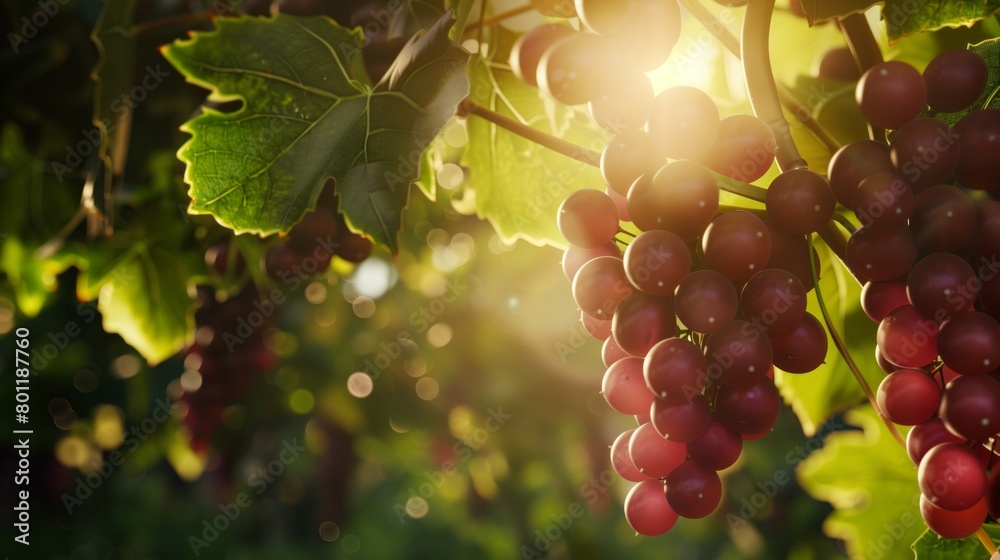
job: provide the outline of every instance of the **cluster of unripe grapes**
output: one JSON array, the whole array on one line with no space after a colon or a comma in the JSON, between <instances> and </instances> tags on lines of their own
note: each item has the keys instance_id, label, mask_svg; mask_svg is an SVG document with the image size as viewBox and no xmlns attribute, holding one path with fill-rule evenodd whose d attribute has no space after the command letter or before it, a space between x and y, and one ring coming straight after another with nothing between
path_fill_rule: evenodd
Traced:
<instances>
[{"instance_id":1,"label":"cluster of unripe grapes","mask_svg":"<svg viewBox=\"0 0 1000 560\"><path fill-rule=\"evenodd\" d=\"M831 159L829 179L839 202L854 210L863 227L850 237L846 261L857 276L867 281L862 292L862 305L868 316L879 324L875 357L888 374L878 388L877 401L885 417L900 425L914 426L907 436L907 452L918 468L921 514L929 527L944 538L960 538L973 534L988 516L1000 519L1000 478L991 471L997 461L992 446L1000 425L1000 232L1000 203L993 199L1000 193L1000 110L971 110L952 127L935 117L918 115L966 111L981 98L988 81L987 63L973 51L955 50L938 55L922 73L902 62L887 62L868 69L857 85L857 101L866 119L874 126L892 131L888 144L866 140L845 146Z\"/></svg>"},{"instance_id":2,"label":"cluster of unripe grapes","mask_svg":"<svg viewBox=\"0 0 1000 560\"><path fill-rule=\"evenodd\" d=\"M765 212L720 206L720 175L748 183L763 177L775 159L775 140L767 125L751 115L721 116L713 100L698 88L680 86L656 94L645 72L663 64L679 34L679 12L674 2L637 0L621 3L577 1L576 10L587 30L577 31L565 24L547 24L526 33L512 49L511 66L517 75L565 104L587 104L594 123L614 135L601 155L600 165L606 188L575 191L560 206L557 225L569 244L562 264L587 332L603 342L603 395L615 411L634 416L639 426L620 435L611 447L611 462L621 477L636 483L625 501L626 519L639 534L658 535L670 530L679 517L702 518L719 506L723 489L718 472L736 463L744 441L768 434L778 417L782 401L773 380L775 366L789 373L806 373L822 365L827 353L827 335L820 321L806 310L807 292L813 290L816 255L807 236L828 225L837 202L825 178L806 169L792 169L776 177L768 192ZM610 59L601 53L618 49L643 53ZM651 20L661 26L654 37L643 34ZM639 232L636 236L620 227L630 221ZM643 25L627 23L640 17Z\"/></svg>"}]
</instances>

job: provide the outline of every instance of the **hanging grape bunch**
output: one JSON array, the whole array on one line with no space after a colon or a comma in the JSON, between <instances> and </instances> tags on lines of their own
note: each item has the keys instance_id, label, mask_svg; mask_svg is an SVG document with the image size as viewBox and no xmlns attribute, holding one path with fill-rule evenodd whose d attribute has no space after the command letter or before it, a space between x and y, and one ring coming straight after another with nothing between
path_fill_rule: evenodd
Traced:
<instances>
[{"instance_id":1,"label":"hanging grape bunch","mask_svg":"<svg viewBox=\"0 0 1000 560\"><path fill-rule=\"evenodd\" d=\"M849 49L836 49L825 55L818 69L841 80L857 80L857 101L874 137L844 146L834 153L826 177L809 169L796 152L787 129L758 114L722 117L713 99L696 87L676 86L656 93L646 73L664 64L679 36L680 8L674 1L631 0L623 3L576 0L582 30L554 22L524 33L511 52L511 68L518 77L565 105L586 105L593 122L613 136L599 157L605 186L570 193L558 210L558 226L569 245L562 263L586 331L603 343L603 396L615 411L634 416L638 426L621 434L611 445L611 464L624 479L637 483L625 498L625 517L638 534L657 535L669 531L680 517L699 518L712 514L722 500L720 472L738 461L744 442L767 435L779 416L782 401L774 382L774 370L803 375L823 365L828 349L828 329L805 308L818 278L819 258L812 246L814 233L832 247L863 286L862 307L879 325L876 355L887 375L870 402L887 423L915 426L905 444L919 470L922 513L930 529L947 538L962 538L977 531L987 515L1000 516L1000 477L991 474L993 437L1000 428L1000 288L993 260L1000 252L1000 203L985 196L1000 184L1000 110L973 110L952 127L934 114L964 111L981 97L987 82L987 65L974 51L944 52L922 73L901 62L881 62L861 73ZM719 204L722 189L762 203L743 207ZM837 209L853 211L860 228L843 218L850 240L831 221ZM776 158L780 172L765 189L748 185L766 174Z\"/></svg>"}]
</instances>

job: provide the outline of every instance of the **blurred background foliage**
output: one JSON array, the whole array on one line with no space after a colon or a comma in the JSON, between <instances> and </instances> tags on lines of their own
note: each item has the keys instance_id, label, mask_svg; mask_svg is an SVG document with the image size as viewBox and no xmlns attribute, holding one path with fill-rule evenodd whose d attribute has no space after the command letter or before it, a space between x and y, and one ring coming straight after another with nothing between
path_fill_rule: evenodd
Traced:
<instances>
[{"instance_id":1,"label":"blurred background foliage","mask_svg":"<svg viewBox=\"0 0 1000 560\"><path fill-rule=\"evenodd\" d=\"M56 258L38 261L33 252L69 224L81 197L89 164L76 167L60 181L52 169L92 126L94 46L89 36L103 5L97 0L57 0L58 11L20 50L0 49L1 231L0 333L8 350L15 325L30 328L38 373L32 380L32 558L125 559L193 558L192 538L206 539L206 525L238 503L238 516L197 552L201 558L351 558L384 559L555 558L816 559L845 557L843 544L820 531L830 507L807 496L795 481L794 468L827 432L846 428L838 416L810 440L786 408L772 435L748 444L739 463L727 472L724 504L708 520L682 521L668 535L653 539L634 536L620 510L628 486L609 470L608 446L633 421L612 412L598 392L602 374L600 344L586 335L560 266L560 250L500 239L488 223L455 211L463 207L462 168L438 166L436 201L414 194L405 216L398 257L379 250L359 265L336 259L327 275L295 285L262 283L261 290L279 289L287 299L263 334L263 344L278 360L263 371L230 371L241 396L220 412L222 424L203 450L191 444L182 394L197 390L203 381L183 354L151 367L118 336L102 331L93 303L77 301L78 262L88 238L76 231ZM204 102L204 92L171 73L136 110L118 228L176 226L179 246L198 257L231 235L211 220L187 216L183 167L173 155L187 136L177 129ZM776 16L774 43L779 81L821 92L813 110L854 92L851 83L798 82L823 51L842 42L833 25L811 30L782 5ZM735 62L692 23L677 47L691 55L686 71L668 64L654 78L659 88L683 81L710 91L726 115L749 111ZM136 22L167 21L135 35L136 68L164 63L156 49L198 24L191 13L268 13L268 2L212 4L204 1L150 0L137 3ZM898 43L892 53L920 66L942 47L997 34L992 20L973 29L918 36ZM345 24L376 4L348 1L287 0L272 7L293 13L326 14ZM4 32L18 32L40 6L35 1L3 0L0 18ZM224 294L250 282L249 275L216 277L205 267L193 271ZM15 470L11 436L5 432L0 472ZM443 138L459 147L468 140L459 121ZM236 244L246 255L261 254L257 241L239 238ZM539 23L538 15L508 21L515 31ZM156 420L163 403L173 405L169 419ZM497 12L519 4L497 0L490 5ZM24 557L5 539L2 552ZM14 489L5 475L4 497ZM819 153L810 162L826 168Z\"/></svg>"}]
</instances>

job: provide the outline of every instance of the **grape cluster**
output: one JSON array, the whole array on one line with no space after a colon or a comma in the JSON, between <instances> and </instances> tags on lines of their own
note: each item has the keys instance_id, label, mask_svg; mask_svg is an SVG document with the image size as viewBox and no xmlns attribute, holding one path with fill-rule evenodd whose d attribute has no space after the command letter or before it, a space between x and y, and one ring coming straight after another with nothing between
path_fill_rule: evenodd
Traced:
<instances>
[{"instance_id":1,"label":"grape cluster","mask_svg":"<svg viewBox=\"0 0 1000 560\"><path fill-rule=\"evenodd\" d=\"M850 237L846 261L856 275L867 280L862 292L862 308L878 326L876 357L887 374L877 390L877 402L884 415L896 424L914 426L906 439L908 455L918 467L921 514L929 527L944 538L962 538L974 533L988 515L1000 519L1000 476L991 473L995 459L991 448L1000 426L1000 274L996 260L1000 252L1000 202L990 199L1000 191L1000 110L971 110L954 125L919 114L964 112L980 98L988 82L987 64L974 52L956 49L937 56L922 73L902 62L887 62L869 69L857 84L857 100L863 114L875 126L892 130L889 145L873 141L856 142L841 149L830 162L829 179L839 202L853 209L864 226Z\"/></svg>"},{"instance_id":2,"label":"grape cluster","mask_svg":"<svg viewBox=\"0 0 1000 560\"><path fill-rule=\"evenodd\" d=\"M201 289L202 304L195 317L198 328L195 343L186 350L185 369L197 373L196 378L201 380L193 385L181 381L186 390L180 400L187 405L183 423L190 432L192 449L201 453L210 446L212 438L222 424L224 411L228 406L242 402L252 387L254 379L276 367L277 359L273 352L264 345L264 333L274 321L276 308L273 302L264 303L251 282L236 295L220 302L210 288ZM270 305L270 314L265 312Z\"/></svg>"},{"instance_id":3,"label":"grape cluster","mask_svg":"<svg viewBox=\"0 0 1000 560\"><path fill-rule=\"evenodd\" d=\"M321 275L327 270L334 255L347 261L357 263L365 260L370 256L373 246L370 240L349 230L342 215L336 212L337 198L328 187L323 192L314 211L307 213L303 219L293 227L286 237L269 247L261 264L262 268L272 279L283 282L289 282L296 277Z\"/></svg>"},{"instance_id":4,"label":"grape cluster","mask_svg":"<svg viewBox=\"0 0 1000 560\"><path fill-rule=\"evenodd\" d=\"M625 501L625 517L639 534L656 535L668 531L680 516L697 519L711 514L721 502L722 488L719 473L739 459L744 440L762 437L777 421L782 400L773 380L774 366L795 374L817 369L827 354L827 334L818 320L806 310L806 293L814 288L811 260L816 258L806 235L828 224L837 200L823 177L802 168L783 173L772 183L764 212L721 207L717 173L747 183L761 178L774 162L775 142L768 125L750 115L721 116L713 100L698 88L674 87L655 95L645 71L663 63L678 35L676 2L634 0L604 12L611 3L578 1L575 6L588 30L579 32L566 25L548 24L527 32L512 50L511 65L518 76L566 104L587 103L593 122L614 135L601 154L600 167L607 188L580 190L569 195L559 208L558 227L570 245L564 254L563 267L587 332L603 342L603 395L615 411L635 416L638 427L621 434L610 448L613 467L623 478L636 483ZM633 18L649 18L658 10L662 31L651 49L637 49L651 58L622 57L613 65L603 57L618 46L652 38L619 36L650 27L626 23ZM639 232L636 236L621 229L621 222L631 222ZM622 67L619 60L632 60L633 67Z\"/></svg>"}]
</instances>

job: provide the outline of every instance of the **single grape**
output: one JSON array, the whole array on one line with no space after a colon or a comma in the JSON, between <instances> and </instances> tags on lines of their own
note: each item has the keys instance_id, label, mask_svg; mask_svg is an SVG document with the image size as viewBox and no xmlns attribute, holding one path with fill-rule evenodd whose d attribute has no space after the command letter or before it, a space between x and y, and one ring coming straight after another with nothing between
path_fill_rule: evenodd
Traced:
<instances>
[{"instance_id":1,"label":"single grape","mask_svg":"<svg viewBox=\"0 0 1000 560\"><path fill-rule=\"evenodd\" d=\"M692 460L707 469L718 471L728 468L736 462L742 451L743 439L739 434L727 427L716 418L714 418L701 436L687 444L687 451Z\"/></svg>"},{"instance_id":2,"label":"single grape","mask_svg":"<svg viewBox=\"0 0 1000 560\"><path fill-rule=\"evenodd\" d=\"M619 475L626 480L633 482L639 482L652 479L650 477L643 474L636 468L628 452L628 444L635 430L635 428L622 433L616 438L611 447L610 455L612 466Z\"/></svg>"},{"instance_id":3,"label":"single grape","mask_svg":"<svg viewBox=\"0 0 1000 560\"><path fill-rule=\"evenodd\" d=\"M947 113L957 112L966 109L978 100L986 88L988 80L988 68L986 62L977 53L964 49L955 49L938 54L925 68L923 75L927 90L927 103L933 111Z\"/></svg>"},{"instance_id":4,"label":"single grape","mask_svg":"<svg viewBox=\"0 0 1000 560\"><path fill-rule=\"evenodd\" d=\"M362 262L369 258L373 249L373 243L366 237L347 231L342 231L338 238L338 245L334 251L337 256L349 262L356 263Z\"/></svg>"},{"instance_id":5,"label":"single grape","mask_svg":"<svg viewBox=\"0 0 1000 560\"><path fill-rule=\"evenodd\" d=\"M827 177L832 190L838 202L848 208L852 207L854 194L863 180L876 173L882 172L895 173L896 169L892 164L889 147L883 143L872 140L862 140L845 145L834 154L829 163Z\"/></svg>"},{"instance_id":6,"label":"single grape","mask_svg":"<svg viewBox=\"0 0 1000 560\"><path fill-rule=\"evenodd\" d=\"M766 266L771 254L771 237L767 228L760 218L747 211L738 210L724 213L715 218L706 229L702 239L702 246L705 258L710 268L719 272L734 282L744 282Z\"/></svg>"},{"instance_id":7,"label":"single grape","mask_svg":"<svg viewBox=\"0 0 1000 560\"><path fill-rule=\"evenodd\" d=\"M561 39L552 44L541 57L537 71L538 87L565 105L577 105L586 103L597 98L611 86L605 77L614 66L607 41L600 36L590 33L577 33Z\"/></svg>"},{"instance_id":8,"label":"single grape","mask_svg":"<svg viewBox=\"0 0 1000 560\"><path fill-rule=\"evenodd\" d=\"M946 181L954 172L958 165L960 157L960 149L959 138L948 124L934 118L917 118L905 124L894 134L890 143L890 157L894 165L918 191L926 187Z\"/></svg>"},{"instance_id":9,"label":"single grape","mask_svg":"<svg viewBox=\"0 0 1000 560\"><path fill-rule=\"evenodd\" d=\"M737 293L731 282L723 275L712 270L704 269L690 273L679 285L675 293L674 308L678 318L689 329L702 333L710 334L728 325L735 317L738 310L739 301Z\"/></svg>"},{"instance_id":10,"label":"single grape","mask_svg":"<svg viewBox=\"0 0 1000 560\"><path fill-rule=\"evenodd\" d=\"M967 312L958 314L941 326L937 344L942 361L950 368L962 375L980 375L989 373L1000 368L1000 323L988 314L979 312Z\"/></svg>"},{"instance_id":11,"label":"single grape","mask_svg":"<svg viewBox=\"0 0 1000 560\"><path fill-rule=\"evenodd\" d=\"M807 302L806 291L800 280L793 273L780 269L764 269L749 279L743 289L740 298L740 308L744 318L769 335L786 332L795 328L805 315Z\"/></svg>"},{"instance_id":12,"label":"single grape","mask_svg":"<svg viewBox=\"0 0 1000 560\"><path fill-rule=\"evenodd\" d=\"M637 414L649 410L655 395L646 387L642 371L643 363L641 359L630 357L617 361L606 371L602 384L602 394L612 408L623 414Z\"/></svg>"},{"instance_id":13,"label":"single grape","mask_svg":"<svg viewBox=\"0 0 1000 560\"><path fill-rule=\"evenodd\" d=\"M886 129L896 129L917 116L926 104L926 86L920 73L911 65L897 61L888 61L873 66L863 74L856 87L856 100L866 120L878 127Z\"/></svg>"},{"instance_id":14,"label":"single grape","mask_svg":"<svg viewBox=\"0 0 1000 560\"><path fill-rule=\"evenodd\" d=\"M741 434L760 434L769 430L773 427L779 415L781 406L781 397L772 380L762 376L755 384L745 388L741 388L723 384L719 390L716 402L716 409L720 420L730 429Z\"/></svg>"},{"instance_id":15,"label":"single grape","mask_svg":"<svg viewBox=\"0 0 1000 560\"><path fill-rule=\"evenodd\" d=\"M600 163L601 172L608 187L620 194L627 196L632 185L641 175L653 172L662 165L661 158L656 152L646 132L639 130L630 130L620 134L609 141L602 153Z\"/></svg>"},{"instance_id":16,"label":"single grape","mask_svg":"<svg viewBox=\"0 0 1000 560\"><path fill-rule=\"evenodd\" d=\"M624 255L624 264L627 277L636 289L652 295L672 295L679 284L689 273L692 261L689 250L682 240L672 233L664 230L651 230L641 234L631 241Z\"/></svg>"},{"instance_id":17,"label":"single grape","mask_svg":"<svg viewBox=\"0 0 1000 560\"><path fill-rule=\"evenodd\" d=\"M589 102L589 112L594 123L603 129L613 134L621 134L626 131L642 129L645 125L653 103L654 91L649 78L642 71L635 69L624 69L618 76L619 83L616 89L606 92Z\"/></svg>"},{"instance_id":18,"label":"single grape","mask_svg":"<svg viewBox=\"0 0 1000 560\"><path fill-rule=\"evenodd\" d=\"M627 494L624 504L625 517L631 528L637 533L647 536L657 536L668 532L676 523L679 516L671 507L668 502L664 490L663 483L658 480L644 480L635 485Z\"/></svg>"},{"instance_id":19,"label":"single grape","mask_svg":"<svg viewBox=\"0 0 1000 560\"><path fill-rule=\"evenodd\" d=\"M818 319L810 313L805 313L801 321L791 331L780 333L768 333L772 346L774 366L788 373L807 373L813 371L824 363L828 350L828 339L826 331Z\"/></svg>"},{"instance_id":20,"label":"single grape","mask_svg":"<svg viewBox=\"0 0 1000 560\"><path fill-rule=\"evenodd\" d=\"M959 188L949 185L935 185L920 192L916 196L909 227L915 241L920 248L931 251L950 252L959 249L971 240L976 228L976 210L971 198Z\"/></svg>"},{"instance_id":21,"label":"single grape","mask_svg":"<svg viewBox=\"0 0 1000 560\"><path fill-rule=\"evenodd\" d=\"M560 23L552 23L538 26L519 37L511 49L510 58L511 69L516 77L528 84L534 86L538 85L537 79L539 62L545 52L554 44L560 40L571 36L577 33L571 26Z\"/></svg>"},{"instance_id":22,"label":"single grape","mask_svg":"<svg viewBox=\"0 0 1000 560\"><path fill-rule=\"evenodd\" d=\"M819 77L836 80L853 82L860 79L861 73L850 49L846 47L836 47L828 50L817 60L813 67L813 74Z\"/></svg>"},{"instance_id":23,"label":"single grape","mask_svg":"<svg viewBox=\"0 0 1000 560\"><path fill-rule=\"evenodd\" d=\"M720 128L720 118L718 110L712 98L699 89L687 86L677 86L664 91L655 97L646 128L658 152L675 159L696 159L706 152L715 141Z\"/></svg>"},{"instance_id":24,"label":"single grape","mask_svg":"<svg viewBox=\"0 0 1000 560\"><path fill-rule=\"evenodd\" d=\"M897 424L912 426L925 422L936 414L940 400L940 388L935 380L922 370L904 368L891 373L883 379L877 390L877 401L879 408L889 420Z\"/></svg>"},{"instance_id":25,"label":"single grape","mask_svg":"<svg viewBox=\"0 0 1000 560\"><path fill-rule=\"evenodd\" d=\"M907 295L905 283L897 281L889 282L868 282L863 286L861 294L861 306L870 319L879 323L888 313L897 308L910 303Z\"/></svg>"},{"instance_id":26,"label":"single grape","mask_svg":"<svg viewBox=\"0 0 1000 560\"><path fill-rule=\"evenodd\" d=\"M627 197L628 210L634 224L643 231L662 229L674 233L686 243L690 243L700 236L715 216L719 203L719 190L716 179L708 170L698 163L683 160L673 162L663 167L652 176L648 174L637 179L629 189Z\"/></svg>"},{"instance_id":27,"label":"single grape","mask_svg":"<svg viewBox=\"0 0 1000 560\"><path fill-rule=\"evenodd\" d=\"M722 490L721 480L716 472L706 468L693 461L688 460L674 470L666 479L666 496L671 508L681 516L690 519L696 519L705 517L713 512L718 506L721 500Z\"/></svg>"},{"instance_id":28,"label":"single grape","mask_svg":"<svg viewBox=\"0 0 1000 560\"><path fill-rule=\"evenodd\" d=\"M920 462L918 472L918 482L922 493L934 506L951 511L960 511L971 507L984 498L987 486L986 472L976 453L959 443L941 443L926 453Z\"/></svg>"},{"instance_id":29,"label":"single grape","mask_svg":"<svg viewBox=\"0 0 1000 560\"><path fill-rule=\"evenodd\" d=\"M911 267L917 256L917 248L909 232L906 228L886 232L863 227L852 234L848 242L846 253L846 262L855 274L865 279L877 281L889 281L902 277Z\"/></svg>"},{"instance_id":30,"label":"single grape","mask_svg":"<svg viewBox=\"0 0 1000 560\"><path fill-rule=\"evenodd\" d=\"M704 345L704 350L709 366L710 375L720 380L722 384L743 387L748 387L765 377L773 359L773 350L770 341L761 330L746 321L736 320L709 336Z\"/></svg>"},{"instance_id":31,"label":"single grape","mask_svg":"<svg viewBox=\"0 0 1000 560\"><path fill-rule=\"evenodd\" d=\"M890 363L902 368L920 368L929 364L937 357L937 348L938 324L922 317L912 305L904 305L888 313L879 325L877 333L877 344L883 355Z\"/></svg>"},{"instance_id":32,"label":"single grape","mask_svg":"<svg viewBox=\"0 0 1000 560\"><path fill-rule=\"evenodd\" d=\"M771 182L766 194L766 207L768 215L775 228L789 235L804 235L819 231L829 222L833 215L837 202L827 180L813 171L802 168L789 170L780 174Z\"/></svg>"},{"instance_id":33,"label":"single grape","mask_svg":"<svg viewBox=\"0 0 1000 560\"><path fill-rule=\"evenodd\" d=\"M619 229L619 219L617 207L614 202L607 194L595 189L582 189L573 192L561 203L557 216L557 224L560 231L571 245L588 249L595 249L612 242Z\"/></svg>"},{"instance_id":34,"label":"single grape","mask_svg":"<svg viewBox=\"0 0 1000 560\"><path fill-rule=\"evenodd\" d=\"M950 511L936 506L925 496L921 495L920 502L920 509L922 517L929 528L941 537L948 539L961 539L972 535L982 526L987 514L987 508L985 504L985 500L981 500L970 508L960 511Z\"/></svg>"},{"instance_id":35,"label":"single grape","mask_svg":"<svg viewBox=\"0 0 1000 560\"><path fill-rule=\"evenodd\" d=\"M1000 109L989 109L970 112L955 125L954 130L960 137L960 160L955 176L961 184L971 189L994 192L1000 185L1000 113Z\"/></svg>"},{"instance_id":36,"label":"single grape","mask_svg":"<svg viewBox=\"0 0 1000 560\"><path fill-rule=\"evenodd\" d=\"M1000 382L988 375L974 375L972 376L959 376L946 385L941 404L940 416L946 426L951 432L968 440L978 441L994 435L1000 430Z\"/></svg>"},{"instance_id":37,"label":"single grape","mask_svg":"<svg viewBox=\"0 0 1000 560\"><path fill-rule=\"evenodd\" d=\"M609 256L602 256L593 259L584 264L575 275L572 285L572 291L574 299L581 310L595 318L604 319L613 315L619 304L625 297L633 292L625 274L623 264L621 259Z\"/></svg>"},{"instance_id":38,"label":"single grape","mask_svg":"<svg viewBox=\"0 0 1000 560\"><path fill-rule=\"evenodd\" d=\"M907 453L915 465L919 465L924 456L934 447L943 443L963 443L964 439L951 433L940 418L933 417L913 427L907 435L906 442Z\"/></svg>"},{"instance_id":39,"label":"single grape","mask_svg":"<svg viewBox=\"0 0 1000 560\"><path fill-rule=\"evenodd\" d=\"M677 402L687 401L701 394L708 381L708 363L700 348L689 340L678 338L669 338L654 345L646 356L643 367L644 376L647 386L657 397Z\"/></svg>"},{"instance_id":40,"label":"single grape","mask_svg":"<svg viewBox=\"0 0 1000 560\"><path fill-rule=\"evenodd\" d=\"M956 255L948 253L931 253L921 259L913 266L906 279L908 297L913 306L924 318L934 320L939 325L955 314L965 311L974 303L979 285L976 281L974 270L965 260Z\"/></svg>"},{"instance_id":41,"label":"single grape","mask_svg":"<svg viewBox=\"0 0 1000 560\"><path fill-rule=\"evenodd\" d=\"M645 357L649 350L658 342L674 336L677 331L676 319L670 298L652 296L639 292L634 292L621 301L614 313L612 324L612 333L617 344L632 356Z\"/></svg>"},{"instance_id":42,"label":"single grape","mask_svg":"<svg viewBox=\"0 0 1000 560\"><path fill-rule=\"evenodd\" d=\"M676 468L686 460L686 449L685 445L664 438L657 433L651 423L645 423L636 428L629 442L629 455L636 467L645 475L654 478L662 478L667 476Z\"/></svg>"},{"instance_id":43,"label":"single grape","mask_svg":"<svg viewBox=\"0 0 1000 560\"><path fill-rule=\"evenodd\" d=\"M906 226L915 206L915 196L910 186L900 177L894 173L879 172L871 175L862 181L855 193L850 207L855 213L864 228L881 231L896 231Z\"/></svg>"},{"instance_id":44,"label":"single grape","mask_svg":"<svg viewBox=\"0 0 1000 560\"><path fill-rule=\"evenodd\" d=\"M571 245L567 248L563 255L562 262L562 269L567 279L572 282L576 274L585 263L595 258L602 256L608 256L622 259L622 253L615 242L612 241L597 248L589 249L581 248Z\"/></svg>"},{"instance_id":45,"label":"single grape","mask_svg":"<svg viewBox=\"0 0 1000 560\"><path fill-rule=\"evenodd\" d=\"M708 400L702 395L696 395L688 401L674 402L658 398L653 401L650 411L653 426L660 435L678 443L687 443L696 439L702 435L708 427L711 419L711 410Z\"/></svg>"},{"instance_id":46,"label":"single grape","mask_svg":"<svg viewBox=\"0 0 1000 560\"><path fill-rule=\"evenodd\" d=\"M764 175L770 168L774 160L776 149L776 143L769 127L762 120L750 115L739 114L724 118L720 121L717 134L711 147L697 159L711 170L746 183L755 181Z\"/></svg>"},{"instance_id":47,"label":"single grape","mask_svg":"<svg viewBox=\"0 0 1000 560\"><path fill-rule=\"evenodd\" d=\"M614 340L613 335L606 338L602 347L602 360L606 368L609 367L614 363L623 358L630 357L630 355L620 348Z\"/></svg>"}]
</instances>

